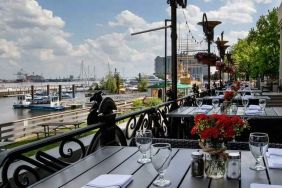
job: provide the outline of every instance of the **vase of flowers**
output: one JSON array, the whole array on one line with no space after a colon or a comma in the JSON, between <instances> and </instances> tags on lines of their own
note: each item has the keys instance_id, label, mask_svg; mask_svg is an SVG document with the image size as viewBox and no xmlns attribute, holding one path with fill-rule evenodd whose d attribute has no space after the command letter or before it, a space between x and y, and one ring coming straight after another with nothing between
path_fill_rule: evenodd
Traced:
<instances>
[{"instance_id":1,"label":"vase of flowers","mask_svg":"<svg viewBox=\"0 0 282 188\"><path fill-rule=\"evenodd\" d=\"M192 136L196 134L201 138L199 144L205 153L205 172L207 177L211 178L216 179L224 177L225 174L227 155L225 152L226 148L225 143L231 140L236 136L239 136L244 129L248 127L247 122L242 119L238 116L228 116L224 114L219 115L215 114L211 115L200 114L195 116L195 124L191 131Z\"/></svg>"},{"instance_id":2,"label":"vase of flowers","mask_svg":"<svg viewBox=\"0 0 282 188\"><path fill-rule=\"evenodd\" d=\"M232 103L232 99L234 98L235 94L235 92L233 91L226 91L224 94L224 100L221 106L221 113L228 114L229 111Z\"/></svg>"}]
</instances>

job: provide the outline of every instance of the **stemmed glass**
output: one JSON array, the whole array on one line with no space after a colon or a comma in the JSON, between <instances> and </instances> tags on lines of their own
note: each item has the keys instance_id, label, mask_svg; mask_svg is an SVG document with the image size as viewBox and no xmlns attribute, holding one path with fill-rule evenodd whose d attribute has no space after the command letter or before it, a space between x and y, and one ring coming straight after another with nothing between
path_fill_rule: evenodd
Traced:
<instances>
[{"instance_id":1,"label":"stemmed glass","mask_svg":"<svg viewBox=\"0 0 282 188\"><path fill-rule=\"evenodd\" d=\"M219 92L220 91L216 90L215 91L216 96L219 96Z\"/></svg>"},{"instance_id":2,"label":"stemmed glass","mask_svg":"<svg viewBox=\"0 0 282 188\"><path fill-rule=\"evenodd\" d=\"M253 156L255 157L256 161L255 165L251 166L250 165L250 169L258 171L265 170L266 167L264 165L262 159L265 154L268 147L269 139L268 135L267 133L255 132L253 133L251 133L249 137L249 144L250 150Z\"/></svg>"},{"instance_id":3,"label":"stemmed glass","mask_svg":"<svg viewBox=\"0 0 282 188\"><path fill-rule=\"evenodd\" d=\"M242 103L244 107L245 112L246 111L249 101L249 99L245 97L242 97Z\"/></svg>"},{"instance_id":4,"label":"stemmed glass","mask_svg":"<svg viewBox=\"0 0 282 188\"><path fill-rule=\"evenodd\" d=\"M216 109L219 105L219 99L212 99L212 104L214 109Z\"/></svg>"},{"instance_id":5,"label":"stemmed glass","mask_svg":"<svg viewBox=\"0 0 282 188\"><path fill-rule=\"evenodd\" d=\"M139 150L142 154L142 158L141 158L136 161L142 164L143 164L151 162L151 159L149 158L147 158L146 152L151 149L150 148L152 143L152 134L151 130L139 130L136 132L135 141L137 146Z\"/></svg>"},{"instance_id":6,"label":"stemmed glass","mask_svg":"<svg viewBox=\"0 0 282 188\"><path fill-rule=\"evenodd\" d=\"M199 109L201 107L203 103L203 99L201 98L196 98L196 104L198 107Z\"/></svg>"},{"instance_id":7,"label":"stemmed glass","mask_svg":"<svg viewBox=\"0 0 282 188\"><path fill-rule=\"evenodd\" d=\"M259 105L262 111L264 111L264 110L266 106L266 99L259 99Z\"/></svg>"},{"instance_id":8,"label":"stemmed glass","mask_svg":"<svg viewBox=\"0 0 282 188\"><path fill-rule=\"evenodd\" d=\"M153 184L159 187L164 187L170 185L170 180L166 180L164 177L165 172L169 165L171 160L171 145L168 143L155 143L157 144L152 144L151 149L151 153L152 163L155 169L158 173L159 175L157 179L153 182Z\"/></svg>"}]
</instances>

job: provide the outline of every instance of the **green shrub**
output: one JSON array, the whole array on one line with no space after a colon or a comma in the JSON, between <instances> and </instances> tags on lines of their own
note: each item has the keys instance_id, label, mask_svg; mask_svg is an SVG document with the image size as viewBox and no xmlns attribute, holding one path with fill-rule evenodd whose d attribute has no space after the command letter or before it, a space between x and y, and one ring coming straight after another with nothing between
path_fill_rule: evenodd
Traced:
<instances>
[{"instance_id":1,"label":"green shrub","mask_svg":"<svg viewBox=\"0 0 282 188\"><path fill-rule=\"evenodd\" d=\"M141 99L137 99L133 101L133 107L152 107L157 105L163 102L162 101L162 100L158 98L154 98L150 97L150 98Z\"/></svg>"}]
</instances>

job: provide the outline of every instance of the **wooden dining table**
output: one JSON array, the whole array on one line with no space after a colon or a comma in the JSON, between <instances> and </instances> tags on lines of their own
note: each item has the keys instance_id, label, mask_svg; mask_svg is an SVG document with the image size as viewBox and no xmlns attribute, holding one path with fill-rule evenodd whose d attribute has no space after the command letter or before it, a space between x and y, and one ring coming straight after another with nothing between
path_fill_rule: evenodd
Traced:
<instances>
[{"instance_id":1,"label":"wooden dining table","mask_svg":"<svg viewBox=\"0 0 282 188\"><path fill-rule=\"evenodd\" d=\"M105 174L125 174L133 176L133 181L126 187L131 188L136 188L155 187L152 182L159 176L151 163L143 164L138 163L137 161L141 156L141 154L136 147L109 146L100 149L84 158L69 166L32 185L31 187L36 188L64 187L65 188L79 188L83 186L100 175ZM250 151L241 151L241 178L237 180L228 180L225 178L214 180L206 177L200 178L191 177L191 153L197 149L184 149L172 148L172 160L164 176L172 182L169 188L224 188L250 188L251 183L282 185L282 170L265 168L267 170L259 171L253 171L248 167L256 162ZM267 166L267 160L265 160L266 164Z\"/></svg>"}]
</instances>

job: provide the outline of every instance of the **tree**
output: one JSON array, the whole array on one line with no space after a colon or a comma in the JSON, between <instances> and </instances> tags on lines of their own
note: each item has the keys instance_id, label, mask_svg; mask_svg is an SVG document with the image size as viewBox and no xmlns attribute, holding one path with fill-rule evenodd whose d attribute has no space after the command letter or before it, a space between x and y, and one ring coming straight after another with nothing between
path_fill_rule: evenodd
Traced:
<instances>
[{"instance_id":1,"label":"tree","mask_svg":"<svg viewBox=\"0 0 282 188\"><path fill-rule=\"evenodd\" d=\"M148 79L144 76L140 75L142 74L140 72L138 75L138 78L136 78L138 82L138 86L137 86L139 91L143 92L148 90L147 89L149 83Z\"/></svg>"},{"instance_id":2,"label":"tree","mask_svg":"<svg viewBox=\"0 0 282 188\"><path fill-rule=\"evenodd\" d=\"M239 40L233 47L232 51L233 57L238 67L238 72L243 73L241 76L245 76L247 80L250 76L254 78L265 75L269 76L273 78L278 77L279 63L279 48L280 50L279 41L279 34L278 13L278 9L274 8L273 10L269 11L267 15L264 15L260 17L256 24L256 27L250 30L248 36L244 39Z\"/></svg>"},{"instance_id":3,"label":"tree","mask_svg":"<svg viewBox=\"0 0 282 188\"><path fill-rule=\"evenodd\" d=\"M115 69L114 77L115 79L116 84L115 82L116 86L116 93L120 94L119 93L120 87L122 80L119 73L118 74L117 69Z\"/></svg>"}]
</instances>

